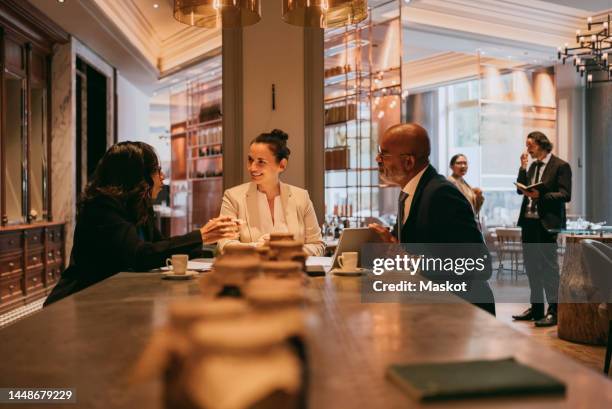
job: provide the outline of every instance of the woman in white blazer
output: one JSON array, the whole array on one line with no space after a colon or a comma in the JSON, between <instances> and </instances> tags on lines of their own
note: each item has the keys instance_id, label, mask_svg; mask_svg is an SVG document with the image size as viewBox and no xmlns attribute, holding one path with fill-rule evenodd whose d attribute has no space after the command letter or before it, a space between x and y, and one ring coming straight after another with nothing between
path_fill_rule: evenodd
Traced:
<instances>
[{"instance_id":1,"label":"woman in white blazer","mask_svg":"<svg viewBox=\"0 0 612 409\"><path fill-rule=\"evenodd\" d=\"M244 220L239 229L239 240L220 240L217 245L221 252L226 244L239 242L254 246L261 245L271 232L291 232L295 239L304 242L304 250L308 255L321 256L324 251L324 245L313 205L306 190L280 182L279 176L287 167L290 151L287 145L288 135L283 131L276 129L271 132L261 134L251 142L248 157L248 170L251 178L250 182L225 190L220 215Z\"/></svg>"}]
</instances>

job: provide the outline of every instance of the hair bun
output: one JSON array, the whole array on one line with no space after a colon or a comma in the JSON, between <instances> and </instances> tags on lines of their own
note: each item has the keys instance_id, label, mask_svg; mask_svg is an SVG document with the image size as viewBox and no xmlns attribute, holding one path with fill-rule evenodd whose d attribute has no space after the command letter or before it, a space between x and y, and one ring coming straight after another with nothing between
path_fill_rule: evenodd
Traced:
<instances>
[{"instance_id":1,"label":"hair bun","mask_svg":"<svg viewBox=\"0 0 612 409\"><path fill-rule=\"evenodd\" d=\"M270 132L271 136L279 140L287 142L289 136L288 135L287 133L279 129L275 129Z\"/></svg>"}]
</instances>

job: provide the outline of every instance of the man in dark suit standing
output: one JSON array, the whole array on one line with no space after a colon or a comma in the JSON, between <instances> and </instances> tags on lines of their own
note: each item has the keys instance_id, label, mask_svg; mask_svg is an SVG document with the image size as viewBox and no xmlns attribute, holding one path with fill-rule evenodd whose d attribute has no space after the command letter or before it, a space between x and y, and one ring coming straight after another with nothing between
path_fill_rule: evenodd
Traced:
<instances>
[{"instance_id":1,"label":"man in dark suit standing","mask_svg":"<svg viewBox=\"0 0 612 409\"><path fill-rule=\"evenodd\" d=\"M516 320L534 320L536 326L541 327L557 325L557 310L559 279L559 267L557 257L557 234L548 230L564 228L566 223L565 203L571 201L571 182L572 172L569 164L551 153L553 145L542 132L532 132L527 137L526 145L528 154L535 160L527 169L528 161L527 153L521 154L521 166L516 180L526 186L542 182L542 187L528 191L517 190L518 194L524 194L518 224L522 228L523 256L531 293L530 297L531 307L519 315L512 316ZM544 315L544 292L549 305L546 315Z\"/></svg>"},{"instance_id":2,"label":"man in dark suit standing","mask_svg":"<svg viewBox=\"0 0 612 409\"><path fill-rule=\"evenodd\" d=\"M466 277L470 283L470 295L458 294L494 315L495 309L493 294L487 281L491 274L490 258L481 233L476 223L471 205L460 191L429 163L430 141L426 130L416 123L394 125L386 131L380 140L377 161L381 178L387 183L402 187L398 200L398 218L394 232L389 232L385 227L373 223L369 227L378 233L382 240L389 243L412 243L435 244L430 249L441 249L445 246L434 246L449 244L445 249L453 248L452 244L468 244L461 250L455 250L453 257L471 257L477 254L464 254L474 251L480 255L484 252L487 263L485 270L477 276Z\"/></svg>"}]
</instances>

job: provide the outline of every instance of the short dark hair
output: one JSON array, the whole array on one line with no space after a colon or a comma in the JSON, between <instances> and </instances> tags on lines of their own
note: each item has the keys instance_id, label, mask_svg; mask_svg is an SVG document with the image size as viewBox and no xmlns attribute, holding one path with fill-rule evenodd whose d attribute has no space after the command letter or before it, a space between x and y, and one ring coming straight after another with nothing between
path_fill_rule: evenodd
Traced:
<instances>
[{"instance_id":1,"label":"short dark hair","mask_svg":"<svg viewBox=\"0 0 612 409\"><path fill-rule=\"evenodd\" d=\"M467 161L467 157L463 154L461 153L457 153L459 154L455 154L450 160L450 162L449 166L452 167L456 162L459 157L464 157Z\"/></svg>"},{"instance_id":2,"label":"short dark hair","mask_svg":"<svg viewBox=\"0 0 612 409\"><path fill-rule=\"evenodd\" d=\"M255 143L266 143L274 155L278 163L283 159L288 159L291 152L287 145L288 134L283 131L279 129L274 129L269 133L263 133L258 136L251 141L251 145Z\"/></svg>"},{"instance_id":3,"label":"short dark hair","mask_svg":"<svg viewBox=\"0 0 612 409\"><path fill-rule=\"evenodd\" d=\"M553 145L547 137L546 135L541 132L537 131L535 131L528 134L527 139L532 139L539 147L548 152L551 152L553 149Z\"/></svg>"}]
</instances>

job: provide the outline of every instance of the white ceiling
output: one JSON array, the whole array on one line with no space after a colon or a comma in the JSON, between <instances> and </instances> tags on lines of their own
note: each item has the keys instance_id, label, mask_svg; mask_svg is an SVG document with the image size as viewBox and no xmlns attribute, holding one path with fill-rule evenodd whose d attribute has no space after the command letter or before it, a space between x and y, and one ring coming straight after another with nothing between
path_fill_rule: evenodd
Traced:
<instances>
[{"instance_id":1,"label":"white ceiling","mask_svg":"<svg viewBox=\"0 0 612 409\"><path fill-rule=\"evenodd\" d=\"M494 58L545 64L553 56L556 46L571 40L574 32L587 16L603 9L612 9L612 0L411 0L402 10L404 29L404 60L411 61L434 57L439 53L452 52L474 55L479 50ZM178 22L172 16L173 0L66 0L62 5L55 0L28 0L117 69L129 80L142 89L149 92L158 86L157 80L161 74L188 66L210 50L221 46L221 31L189 27ZM370 0L370 5L382 3L380 15L387 18L385 7L394 8L397 0Z\"/></svg>"},{"instance_id":2,"label":"white ceiling","mask_svg":"<svg viewBox=\"0 0 612 409\"><path fill-rule=\"evenodd\" d=\"M555 61L556 55L550 47L515 41L510 41L504 38L478 35L465 32L415 24L411 24L403 29L403 61L410 61L418 60L449 51L471 55L475 55L479 53L483 56L515 62L520 61L529 64L550 65Z\"/></svg>"},{"instance_id":3,"label":"white ceiling","mask_svg":"<svg viewBox=\"0 0 612 409\"><path fill-rule=\"evenodd\" d=\"M221 43L220 31L187 26L175 20L172 15L173 0L67 0L63 3L53 0L27 0L67 31L78 39L112 66L116 68L120 74L144 91L149 93L158 86L158 79L164 72L173 71L192 64L212 49L220 47Z\"/></svg>"},{"instance_id":4,"label":"white ceiling","mask_svg":"<svg viewBox=\"0 0 612 409\"><path fill-rule=\"evenodd\" d=\"M177 21L173 17L173 0L131 0L153 28L158 39L163 42L167 40L174 35L180 32L196 31L202 29L190 27ZM157 4L157 9L153 6Z\"/></svg>"},{"instance_id":5,"label":"white ceiling","mask_svg":"<svg viewBox=\"0 0 612 409\"><path fill-rule=\"evenodd\" d=\"M609 9L612 9L612 0L540 0L542 1L552 3L556 5L561 5L565 6L584 10L592 12L597 12Z\"/></svg>"}]
</instances>

